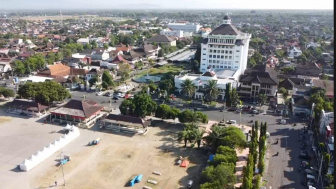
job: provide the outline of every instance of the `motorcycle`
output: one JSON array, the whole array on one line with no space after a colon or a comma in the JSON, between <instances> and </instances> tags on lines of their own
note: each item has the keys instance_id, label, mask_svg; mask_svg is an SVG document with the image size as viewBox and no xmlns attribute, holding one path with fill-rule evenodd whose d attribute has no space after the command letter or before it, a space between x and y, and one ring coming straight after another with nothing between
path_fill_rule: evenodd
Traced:
<instances>
[{"instance_id":1,"label":"motorcycle","mask_svg":"<svg viewBox=\"0 0 336 189\"><path fill-rule=\"evenodd\" d=\"M249 123L253 123L253 120L250 120Z\"/></svg>"}]
</instances>

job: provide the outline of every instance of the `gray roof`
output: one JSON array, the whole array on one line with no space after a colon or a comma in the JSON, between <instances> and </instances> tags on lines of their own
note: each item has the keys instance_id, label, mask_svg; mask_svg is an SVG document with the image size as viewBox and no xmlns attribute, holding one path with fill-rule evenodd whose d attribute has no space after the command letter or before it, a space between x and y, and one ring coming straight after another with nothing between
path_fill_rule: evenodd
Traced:
<instances>
[{"instance_id":1,"label":"gray roof","mask_svg":"<svg viewBox=\"0 0 336 189\"><path fill-rule=\"evenodd\" d=\"M105 119L111 120L115 121L126 122L133 124L139 124L145 126L143 127L147 127L150 123L149 121L144 121L142 118L138 117L129 116L123 115L109 114Z\"/></svg>"},{"instance_id":2,"label":"gray roof","mask_svg":"<svg viewBox=\"0 0 336 189\"><path fill-rule=\"evenodd\" d=\"M278 82L277 74L274 70L269 68L265 65L258 65L250 69L245 71L245 75L242 75L240 79L240 82L245 82L250 83L254 82L256 83L265 84L278 85L279 81Z\"/></svg>"},{"instance_id":3,"label":"gray roof","mask_svg":"<svg viewBox=\"0 0 336 189\"><path fill-rule=\"evenodd\" d=\"M66 104L64 106L53 111L51 112L57 114L68 115L72 116L79 117L87 118L91 116L97 112L103 109L103 107L102 106L98 106L94 104L95 102L91 100L83 101L85 100L74 100L72 99Z\"/></svg>"},{"instance_id":4,"label":"gray roof","mask_svg":"<svg viewBox=\"0 0 336 189\"><path fill-rule=\"evenodd\" d=\"M237 28L230 24L223 24L213 30L209 35L237 35L241 33Z\"/></svg>"},{"instance_id":5,"label":"gray roof","mask_svg":"<svg viewBox=\"0 0 336 189\"><path fill-rule=\"evenodd\" d=\"M148 39L147 42L170 42L175 41L175 40L165 35L158 35L154 36Z\"/></svg>"}]
</instances>

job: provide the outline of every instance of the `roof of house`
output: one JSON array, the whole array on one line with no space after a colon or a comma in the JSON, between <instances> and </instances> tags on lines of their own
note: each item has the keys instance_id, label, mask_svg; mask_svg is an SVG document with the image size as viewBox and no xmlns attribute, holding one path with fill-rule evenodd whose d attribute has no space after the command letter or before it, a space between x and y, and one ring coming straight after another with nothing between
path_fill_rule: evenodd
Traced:
<instances>
[{"instance_id":1,"label":"roof of house","mask_svg":"<svg viewBox=\"0 0 336 189\"><path fill-rule=\"evenodd\" d=\"M212 77L216 75L215 72L210 72L208 71L206 72L201 76Z\"/></svg>"},{"instance_id":2,"label":"roof of house","mask_svg":"<svg viewBox=\"0 0 336 189\"><path fill-rule=\"evenodd\" d=\"M121 55L119 55L115 57L111 62L112 63L118 64L119 63L124 62L124 63L128 62L128 61L124 59Z\"/></svg>"},{"instance_id":3,"label":"roof of house","mask_svg":"<svg viewBox=\"0 0 336 189\"><path fill-rule=\"evenodd\" d=\"M305 107L310 108L310 105L309 98L304 96L295 96L297 97L293 97L294 105L294 106L299 107Z\"/></svg>"},{"instance_id":4,"label":"roof of house","mask_svg":"<svg viewBox=\"0 0 336 189\"><path fill-rule=\"evenodd\" d=\"M48 108L48 106L43 105L37 102L30 101L18 99L14 99L13 101L9 103L9 106L13 108L24 109L34 111L42 111Z\"/></svg>"},{"instance_id":5,"label":"roof of house","mask_svg":"<svg viewBox=\"0 0 336 189\"><path fill-rule=\"evenodd\" d=\"M36 75L41 76L47 76L45 75L56 77L62 76L66 76L69 75L70 71L70 67L62 64L56 64L54 65L50 65L47 69L37 73Z\"/></svg>"},{"instance_id":6,"label":"roof of house","mask_svg":"<svg viewBox=\"0 0 336 189\"><path fill-rule=\"evenodd\" d=\"M143 47L143 49L146 54L150 53L150 51L156 50L158 47L154 45L150 44L145 44Z\"/></svg>"},{"instance_id":7,"label":"roof of house","mask_svg":"<svg viewBox=\"0 0 336 189\"><path fill-rule=\"evenodd\" d=\"M101 106L96 105L97 103L91 100L76 100L72 99L62 107L59 108L51 112L52 113L57 114L68 115L78 117L87 118L91 116L104 108Z\"/></svg>"},{"instance_id":8,"label":"roof of house","mask_svg":"<svg viewBox=\"0 0 336 189\"><path fill-rule=\"evenodd\" d=\"M279 81L278 82L277 74L273 69L269 68L265 65L258 65L249 70L246 70L244 75L241 76L240 81L240 82L244 82L253 83L251 82L265 84L278 85Z\"/></svg>"},{"instance_id":9,"label":"roof of house","mask_svg":"<svg viewBox=\"0 0 336 189\"><path fill-rule=\"evenodd\" d=\"M104 72L95 68L93 68L86 74L101 74Z\"/></svg>"},{"instance_id":10,"label":"roof of house","mask_svg":"<svg viewBox=\"0 0 336 189\"><path fill-rule=\"evenodd\" d=\"M241 41L243 40L238 39L238 41L237 39L235 45L239 46L243 46L245 44Z\"/></svg>"},{"instance_id":11,"label":"roof of house","mask_svg":"<svg viewBox=\"0 0 336 189\"><path fill-rule=\"evenodd\" d=\"M326 95L329 96L334 96L334 81L326 80L320 80L314 79L312 82L312 86L321 88L326 90Z\"/></svg>"},{"instance_id":12,"label":"roof of house","mask_svg":"<svg viewBox=\"0 0 336 189\"><path fill-rule=\"evenodd\" d=\"M310 65L300 66L299 65L295 67L295 71L294 75L298 75L313 76L317 77L322 73L321 69L314 65Z\"/></svg>"},{"instance_id":13,"label":"roof of house","mask_svg":"<svg viewBox=\"0 0 336 189\"><path fill-rule=\"evenodd\" d=\"M209 35L237 35L241 33L237 28L230 24L223 24L213 30Z\"/></svg>"},{"instance_id":14,"label":"roof of house","mask_svg":"<svg viewBox=\"0 0 336 189\"><path fill-rule=\"evenodd\" d=\"M105 119L117 121L126 122L133 124L140 124L144 126L145 127L146 127L151 123L148 121L144 121L142 118L138 117L128 116L124 115L110 114L105 118Z\"/></svg>"},{"instance_id":15,"label":"roof of house","mask_svg":"<svg viewBox=\"0 0 336 189\"><path fill-rule=\"evenodd\" d=\"M175 40L171 38L166 35L156 35L152 37L147 40L147 42L170 42L175 41Z\"/></svg>"}]
</instances>

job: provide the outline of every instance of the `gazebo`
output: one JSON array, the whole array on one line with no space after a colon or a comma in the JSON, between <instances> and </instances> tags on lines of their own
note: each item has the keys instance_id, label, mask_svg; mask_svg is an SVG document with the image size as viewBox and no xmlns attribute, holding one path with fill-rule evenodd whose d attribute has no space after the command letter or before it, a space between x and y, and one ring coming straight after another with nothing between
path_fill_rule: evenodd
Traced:
<instances>
[{"instance_id":1,"label":"gazebo","mask_svg":"<svg viewBox=\"0 0 336 189\"><path fill-rule=\"evenodd\" d=\"M139 117L127 116L123 115L109 114L103 121L103 127L106 129L114 130L120 132L122 131L127 132L132 132L144 134L147 130L148 125L150 125L150 121L145 121L141 118Z\"/></svg>"},{"instance_id":2,"label":"gazebo","mask_svg":"<svg viewBox=\"0 0 336 189\"><path fill-rule=\"evenodd\" d=\"M14 99L13 101L8 104L8 108L7 112L12 113L21 114L19 113L24 113L28 115L32 115L35 116L35 115L39 116L45 113L48 108L48 106L43 105L37 102L27 100L19 99Z\"/></svg>"},{"instance_id":3,"label":"gazebo","mask_svg":"<svg viewBox=\"0 0 336 189\"><path fill-rule=\"evenodd\" d=\"M78 124L79 127L89 127L93 125L96 121L98 119L104 115L100 113L102 109L103 111L103 106L99 106L95 101L89 100L74 100L72 99L66 104L64 106L52 111L51 110L52 121L55 122L74 124Z\"/></svg>"}]
</instances>

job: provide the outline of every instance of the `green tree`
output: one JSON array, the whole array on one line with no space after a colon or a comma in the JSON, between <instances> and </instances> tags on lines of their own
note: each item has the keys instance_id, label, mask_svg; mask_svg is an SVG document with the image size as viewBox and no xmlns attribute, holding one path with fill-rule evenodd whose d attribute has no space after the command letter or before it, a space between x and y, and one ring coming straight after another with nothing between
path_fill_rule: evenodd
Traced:
<instances>
[{"instance_id":1,"label":"green tree","mask_svg":"<svg viewBox=\"0 0 336 189\"><path fill-rule=\"evenodd\" d=\"M184 80L181 84L182 89L182 93L186 95L190 98L192 98L192 96L195 92L195 87L193 83L190 79L188 79Z\"/></svg>"},{"instance_id":2,"label":"green tree","mask_svg":"<svg viewBox=\"0 0 336 189\"><path fill-rule=\"evenodd\" d=\"M49 65L55 64L54 63L56 60L55 54L51 52L52 53L48 53L46 57L46 60Z\"/></svg>"},{"instance_id":3,"label":"green tree","mask_svg":"<svg viewBox=\"0 0 336 189\"><path fill-rule=\"evenodd\" d=\"M244 167L243 174L243 180L242 189L252 189L253 187L252 183L254 171L253 173L253 158L252 154L249 154L247 161L247 165L248 166Z\"/></svg>"},{"instance_id":4,"label":"green tree","mask_svg":"<svg viewBox=\"0 0 336 189\"><path fill-rule=\"evenodd\" d=\"M103 74L102 75L102 82L103 88L107 88L113 86L114 86L113 78L108 70L104 70Z\"/></svg>"},{"instance_id":5,"label":"green tree","mask_svg":"<svg viewBox=\"0 0 336 189\"><path fill-rule=\"evenodd\" d=\"M159 84L159 88L162 90L167 90L165 91L171 92L174 87L174 83L173 80L169 79L165 79L161 80Z\"/></svg>"},{"instance_id":6,"label":"green tree","mask_svg":"<svg viewBox=\"0 0 336 189\"><path fill-rule=\"evenodd\" d=\"M155 117L162 118L162 119L166 119L170 118L171 110L170 106L165 104L160 104L162 105L159 105L155 113Z\"/></svg>"},{"instance_id":7,"label":"green tree","mask_svg":"<svg viewBox=\"0 0 336 189\"><path fill-rule=\"evenodd\" d=\"M18 60L17 61L16 59L15 64L14 70L17 74L22 75L24 74L26 70L25 65L22 61Z\"/></svg>"},{"instance_id":8,"label":"green tree","mask_svg":"<svg viewBox=\"0 0 336 189\"><path fill-rule=\"evenodd\" d=\"M253 55L252 56L255 61L257 64L261 64L262 62L263 57L262 56L258 51L255 51Z\"/></svg>"},{"instance_id":9,"label":"green tree","mask_svg":"<svg viewBox=\"0 0 336 189\"><path fill-rule=\"evenodd\" d=\"M62 61L63 59L63 53L60 51L56 53L55 56L55 61Z\"/></svg>"},{"instance_id":10,"label":"green tree","mask_svg":"<svg viewBox=\"0 0 336 189\"><path fill-rule=\"evenodd\" d=\"M15 92L13 90L2 87L0 87L0 95L1 95L5 98L11 97L15 97Z\"/></svg>"},{"instance_id":11,"label":"green tree","mask_svg":"<svg viewBox=\"0 0 336 189\"><path fill-rule=\"evenodd\" d=\"M261 187L261 178L260 174L258 174L255 179L255 183L253 187L253 189L260 189Z\"/></svg>"},{"instance_id":12,"label":"green tree","mask_svg":"<svg viewBox=\"0 0 336 189\"><path fill-rule=\"evenodd\" d=\"M106 43L105 42L103 46L106 51L108 48L108 44Z\"/></svg>"},{"instance_id":13,"label":"green tree","mask_svg":"<svg viewBox=\"0 0 336 189\"><path fill-rule=\"evenodd\" d=\"M19 88L18 93L21 97L28 99L30 98L35 99L35 101L39 102L46 105L49 105L49 103L63 101L71 96L68 90L67 91L64 87L57 83L53 81L47 81L49 82L35 83L29 83L31 82L26 83Z\"/></svg>"},{"instance_id":14,"label":"green tree","mask_svg":"<svg viewBox=\"0 0 336 189\"><path fill-rule=\"evenodd\" d=\"M199 123L197 122L207 123L208 121L207 115L203 114L202 112L198 112L192 111L188 109L183 111L178 115L178 118L181 123Z\"/></svg>"},{"instance_id":15,"label":"green tree","mask_svg":"<svg viewBox=\"0 0 336 189\"><path fill-rule=\"evenodd\" d=\"M197 125L193 124L195 123L189 123L191 124L186 124L183 131L179 132L178 135L178 140L179 142L184 141L184 147L186 147L188 142L192 144L195 139L195 134L198 129Z\"/></svg>"},{"instance_id":16,"label":"green tree","mask_svg":"<svg viewBox=\"0 0 336 189\"><path fill-rule=\"evenodd\" d=\"M265 105L265 102L266 104L268 98L266 94L260 94L259 97L261 106L264 105Z\"/></svg>"},{"instance_id":17,"label":"green tree","mask_svg":"<svg viewBox=\"0 0 336 189\"><path fill-rule=\"evenodd\" d=\"M249 67L253 67L257 65L257 64L254 58L252 57L250 57L248 61L248 63Z\"/></svg>"},{"instance_id":18,"label":"green tree","mask_svg":"<svg viewBox=\"0 0 336 189\"><path fill-rule=\"evenodd\" d=\"M231 94L230 92L231 106L236 107L240 102L239 96L237 91L235 90L237 89L232 89Z\"/></svg>"},{"instance_id":19,"label":"green tree","mask_svg":"<svg viewBox=\"0 0 336 189\"><path fill-rule=\"evenodd\" d=\"M215 80L211 80L207 82L209 83L206 85L205 94L210 101L210 102L217 98L217 97L219 93L219 91L217 85L217 81Z\"/></svg>"},{"instance_id":20,"label":"green tree","mask_svg":"<svg viewBox=\"0 0 336 189\"><path fill-rule=\"evenodd\" d=\"M164 53L162 49L161 48L158 52L158 57L163 57L164 55Z\"/></svg>"},{"instance_id":21,"label":"green tree","mask_svg":"<svg viewBox=\"0 0 336 189\"><path fill-rule=\"evenodd\" d=\"M195 142L196 143L198 148L200 148L201 142L203 138L203 136L205 132L204 130L200 130L198 129L194 132Z\"/></svg>"},{"instance_id":22,"label":"green tree","mask_svg":"<svg viewBox=\"0 0 336 189\"><path fill-rule=\"evenodd\" d=\"M231 96L230 98L231 90L231 83L227 83L226 85L225 94L225 98L226 106L231 107L232 103L231 102Z\"/></svg>"},{"instance_id":23,"label":"green tree","mask_svg":"<svg viewBox=\"0 0 336 189\"><path fill-rule=\"evenodd\" d=\"M153 115L151 114L155 113L157 106L156 102L152 100L151 96L143 93L138 95L137 95L132 99L135 106L134 112L134 116L138 117L142 117L142 118L146 116Z\"/></svg>"},{"instance_id":24,"label":"green tree","mask_svg":"<svg viewBox=\"0 0 336 189\"><path fill-rule=\"evenodd\" d=\"M209 166L202 172L202 176L207 182L201 185L200 189L219 189L223 188L228 189L234 189L234 185L236 182L236 177L234 174L234 165L232 164L228 164L224 163L215 167L213 166Z\"/></svg>"}]
</instances>

